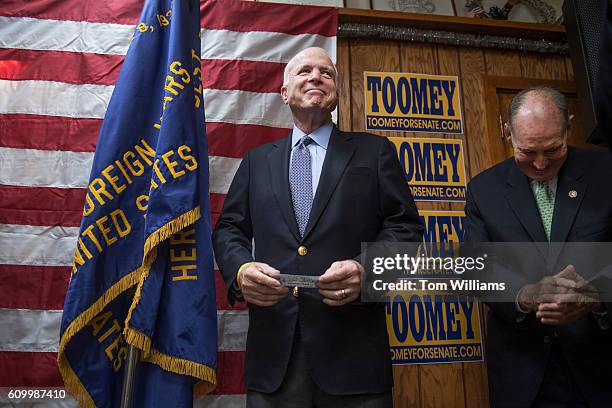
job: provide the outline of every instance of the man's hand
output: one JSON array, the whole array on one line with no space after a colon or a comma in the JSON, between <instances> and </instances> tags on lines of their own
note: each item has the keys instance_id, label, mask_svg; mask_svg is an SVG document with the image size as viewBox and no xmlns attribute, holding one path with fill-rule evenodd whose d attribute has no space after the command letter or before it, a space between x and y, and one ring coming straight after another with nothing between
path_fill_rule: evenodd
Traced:
<instances>
[{"instance_id":1,"label":"man's hand","mask_svg":"<svg viewBox=\"0 0 612 408\"><path fill-rule=\"evenodd\" d=\"M522 308L537 312L536 316L542 324L551 325L564 325L580 319L590 312L597 311L602 307L595 289L586 280L576 273L575 268L570 264L556 275L544 278L535 284L525 286L519 296L519 304Z\"/></svg>"},{"instance_id":2,"label":"man's hand","mask_svg":"<svg viewBox=\"0 0 612 408\"><path fill-rule=\"evenodd\" d=\"M364 269L361 264L354 260L338 261L333 263L318 280L316 285L319 289L320 294L324 297L323 302L330 306L342 306L357 299L360 295L362 274L364 273Z\"/></svg>"},{"instance_id":3,"label":"man's hand","mask_svg":"<svg viewBox=\"0 0 612 408\"><path fill-rule=\"evenodd\" d=\"M576 275L573 265L569 265L557 274L553 276L546 276L536 283L526 285L520 290L518 298L519 306L524 310L537 311L540 303L554 301L556 295L562 295L566 294L571 290L576 287L576 283L573 279Z\"/></svg>"},{"instance_id":4,"label":"man's hand","mask_svg":"<svg viewBox=\"0 0 612 408\"><path fill-rule=\"evenodd\" d=\"M569 303L544 303L540 304L536 313L536 317L540 320L542 324L549 325L564 325L580 319L591 311L591 304L587 303L582 303L573 302Z\"/></svg>"},{"instance_id":5,"label":"man's hand","mask_svg":"<svg viewBox=\"0 0 612 408\"><path fill-rule=\"evenodd\" d=\"M564 294L558 294L552 297L552 302L542 303L540 304L536 313L536 317L544 324L551 325L562 325L570 323L580 319L590 312L597 312L603 307L596 289L581 276L575 272L573 266L569 265L566 269L571 267L570 274L565 275L574 282L574 287Z\"/></svg>"},{"instance_id":6,"label":"man's hand","mask_svg":"<svg viewBox=\"0 0 612 408\"><path fill-rule=\"evenodd\" d=\"M240 272L240 282L238 282L245 300L250 303L260 306L271 306L275 304L288 293L288 289L280 284L278 277L281 272L265 263L255 262L251 262Z\"/></svg>"}]
</instances>

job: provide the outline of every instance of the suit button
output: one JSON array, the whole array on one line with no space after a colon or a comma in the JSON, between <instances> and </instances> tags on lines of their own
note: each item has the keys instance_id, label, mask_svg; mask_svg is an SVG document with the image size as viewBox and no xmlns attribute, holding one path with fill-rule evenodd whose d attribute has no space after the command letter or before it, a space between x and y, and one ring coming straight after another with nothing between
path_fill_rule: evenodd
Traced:
<instances>
[{"instance_id":1,"label":"suit button","mask_svg":"<svg viewBox=\"0 0 612 408\"><path fill-rule=\"evenodd\" d=\"M308 252L308 251L307 247L302 245L298 247L297 251L300 256L305 256Z\"/></svg>"},{"instance_id":2,"label":"suit button","mask_svg":"<svg viewBox=\"0 0 612 408\"><path fill-rule=\"evenodd\" d=\"M546 344L550 344L552 341L552 337L548 335L544 335L546 336L543 336L543 342Z\"/></svg>"},{"instance_id":3,"label":"suit button","mask_svg":"<svg viewBox=\"0 0 612 408\"><path fill-rule=\"evenodd\" d=\"M293 288L292 292L293 296L297 298L299 295L299 290L297 286Z\"/></svg>"}]
</instances>

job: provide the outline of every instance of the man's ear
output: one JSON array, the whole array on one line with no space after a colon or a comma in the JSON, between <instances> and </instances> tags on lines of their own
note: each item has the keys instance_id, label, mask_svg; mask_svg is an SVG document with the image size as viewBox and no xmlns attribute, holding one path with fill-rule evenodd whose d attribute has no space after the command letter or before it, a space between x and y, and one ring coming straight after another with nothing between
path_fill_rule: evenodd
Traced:
<instances>
[{"instance_id":1,"label":"man's ear","mask_svg":"<svg viewBox=\"0 0 612 408\"><path fill-rule=\"evenodd\" d=\"M574 114L570 114L568 119L567 128L567 132L570 133L573 125L573 120L575 116Z\"/></svg>"},{"instance_id":2,"label":"man's ear","mask_svg":"<svg viewBox=\"0 0 612 408\"><path fill-rule=\"evenodd\" d=\"M511 139L511 133L509 124L506 122L503 127L503 134L507 141L510 143L512 142Z\"/></svg>"},{"instance_id":3,"label":"man's ear","mask_svg":"<svg viewBox=\"0 0 612 408\"><path fill-rule=\"evenodd\" d=\"M281 88L281 89L280 93L284 104L288 104L288 97L287 88L284 84Z\"/></svg>"}]
</instances>

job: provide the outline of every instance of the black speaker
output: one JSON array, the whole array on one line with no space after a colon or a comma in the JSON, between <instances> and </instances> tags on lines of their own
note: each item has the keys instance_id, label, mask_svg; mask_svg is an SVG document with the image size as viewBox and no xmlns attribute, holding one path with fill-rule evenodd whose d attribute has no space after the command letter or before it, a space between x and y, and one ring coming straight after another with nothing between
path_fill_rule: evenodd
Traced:
<instances>
[{"instance_id":1,"label":"black speaker","mask_svg":"<svg viewBox=\"0 0 612 408\"><path fill-rule=\"evenodd\" d=\"M581 107L585 134L587 142L595 144L606 144L605 131L599 126L600 122L601 98L599 94L601 93L600 75L608 75L612 67L607 65L607 61L600 61L601 58L609 59L607 55L601 55L602 35L602 28L606 27L607 22L606 13L609 0L564 0L563 10L566 32L578 95L579 103Z\"/></svg>"}]
</instances>

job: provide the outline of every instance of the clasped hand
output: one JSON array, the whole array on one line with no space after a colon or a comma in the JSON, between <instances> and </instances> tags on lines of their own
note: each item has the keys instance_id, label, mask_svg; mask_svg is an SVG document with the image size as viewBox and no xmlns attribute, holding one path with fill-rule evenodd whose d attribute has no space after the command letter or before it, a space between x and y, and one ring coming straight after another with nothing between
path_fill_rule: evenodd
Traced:
<instances>
[{"instance_id":1,"label":"clasped hand","mask_svg":"<svg viewBox=\"0 0 612 408\"><path fill-rule=\"evenodd\" d=\"M577 273L573 265L569 265L554 276L548 276L535 283L524 286L519 294L518 302L522 309L536 312L536 316L542 324L551 325L563 325L578 320L588 313L600 310L602 306L595 288Z\"/></svg>"}]
</instances>

